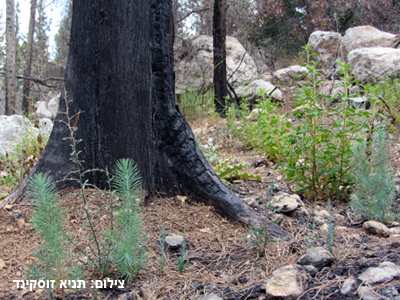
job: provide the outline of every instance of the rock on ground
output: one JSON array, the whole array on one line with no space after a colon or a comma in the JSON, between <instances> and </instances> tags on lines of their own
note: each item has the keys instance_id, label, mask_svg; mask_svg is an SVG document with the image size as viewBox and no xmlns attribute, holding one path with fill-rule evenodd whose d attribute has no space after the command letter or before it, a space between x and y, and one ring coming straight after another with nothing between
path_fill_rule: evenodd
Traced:
<instances>
[{"instance_id":1,"label":"rock on ground","mask_svg":"<svg viewBox=\"0 0 400 300\"><path fill-rule=\"evenodd\" d=\"M281 298L286 297L291 298L295 298L301 295L308 287L308 283L311 277L308 272L302 267L298 265L290 265L279 268L272 273L272 277L267 281L266 288L266 292L268 296L273 297L277 297Z\"/></svg>"},{"instance_id":2,"label":"rock on ground","mask_svg":"<svg viewBox=\"0 0 400 300\"><path fill-rule=\"evenodd\" d=\"M379 79L384 78L390 74L395 75L400 74L400 49L377 47L372 48L361 48L351 51L348 56L348 60L351 65L350 72L354 73L355 80L359 80L363 83L373 82Z\"/></svg>"},{"instance_id":3,"label":"rock on ground","mask_svg":"<svg viewBox=\"0 0 400 300\"><path fill-rule=\"evenodd\" d=\"M351 61L348 57L351 51L361 48L380 47L392 47L396 41L396 35L378 30L374 27L370 26L356 26L358 27L349 28L345 33L341 41L340 52L345 62L346 61Z\"/></svg>"},{"instance_id":4,"label":"rock on ground","mask_svg":"<svg viewBox=\"0 0 400 300\"><path fill-rule=\"evenodd\" d=\"M363 224L363 226L364 230L368 233L382 237L389 237L390 235L388 227L382 223L375 221L368 221Z\"/></svg>"},{"instance_id":5,"label":"rock on ground","mask_svg":"<svg viewBox=\"0 0 400 300\"><path fill-rule=\"evenodd\" d=\"M255 80L244 86L242 86L236 89L236 93L239 98L245 97L246 96L248 100L252 103L254 103L258 100L262 99L264 97L259 93L262 89L265 93L265 98L272 92L271 96L273 100L278 101L283 101L283 97L282 92L271 83L263 80L259 79Z\"/></svg>"},{"instance_id":6,"label":"rock on ground","mask_svg":"<svg viewBox=\"0 0 400 300\"><path fill-rule=\"evenodd\" d=\"M306 254L298 259L297 263L301 265L312 265L318 269L319 270L320 270L325 267L330 266L331 266L334 261L335 258L333 257L331 253L322 247L314 247L316 248L311 248L306 251Z\"/></svg>"},{"instance_id":7,"label":"rock on ground","mask_svg":"<svg viewBox=\"0 0 400 300\"><path fill-rule=\"evenodd\" d=\"M371 285L375 284L379 284L384 282L388 282L394 279L400 278L400 266L395 264L391 262L383 262L378 265L378 267L371 267L358 276L359 279L366 283Z\"/></svg>"},{"instance_id":8,"label":"rock on ground","mask_svg":"<svg viewBox=\"0 0 400 300\"><path fill-rule=\"evenodd\" d=\"M278 209L279 211L280 212L285 213L290 212L295 210L301 206L303 206L303 204L300 198L297 194L293 194L291 195L284 193L276 195L271 198L271 204L273 209Z\"/></svg>"},{"instance_id":9,"label":"rock on ground","mask_svg":"<svg viewBox=\"0 0 400 300\"><path fill-rule=\"evenodd\" d=\"M322 70L326 77L329 77L334 71L336 66L335 61L337 61L340 54L338 52L342 38L341 34L335 32L327 31L315 31L310 35L308 43L310 44L310 53L315 53L319 56L317 58L319 63L317 67Z\"/></svg>"}]
</instances>

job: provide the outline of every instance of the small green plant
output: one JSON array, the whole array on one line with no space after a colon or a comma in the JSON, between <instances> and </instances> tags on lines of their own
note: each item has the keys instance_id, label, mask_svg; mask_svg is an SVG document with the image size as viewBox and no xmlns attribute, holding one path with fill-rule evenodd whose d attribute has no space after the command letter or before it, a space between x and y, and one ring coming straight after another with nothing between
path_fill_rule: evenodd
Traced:
<instances>
[{"instance_id":1,"label":"small green plant","mask_svg":"<svg viewBox=\"0 0 400 300\"><path fill-rule=\"evenodd\" d=\"M160 265L160 272L163 276L165 272L166 256L167 255L165 255L169 248L169 245L166 246L166 239L165 224L163 223L162 225L161 236L159 239L159 243L161 256L158 260Z\"/></svg>"},{"instance_id":2,"label":"small green plant","mask_svg":"<svg viewBox=\"0 0 400 300\"><path fill-rule=\"evenodd\" d=\"M353 173L357 179L357 184L354 193L358 197L350 202L353 207L366 218L383 222L391 222L399 216L394 206L395 192L395 185L393 179L393 173L390 164L390 144L387 133L383 129L379 129L374 132L372 143L369 148L366 142L359 142L354 147L354 155L355 153Z\"/></svg>"},{"instance_id":3,"label":"small green plant","mask_svg":"<svg viewBox=\"0 0 400 300\"><path fill-rule=\"evenodd\" d=\"M48 221L58 218L56 227L58 231L64 233L59 236L64 238L62 248L66 244L65 238L68 242L68 246L73 246L83 257L74 256L70 263L79 261L83 264L91 267L102 276L108 275L110 265L116 265L121 276L129 280L133 279L147 262L148 254L144 244L146 240L146 231L140 215L140 206L141 198L139 192L141 185L141 179L137 168L132 159L117 160L113 179L106 171L110 184L110 192L106 193L110 196L110 201L100 208L94 211L90 208L88 198L92 193L86 193L85 189L90 186L100 192L96 186L89 184L84 178L86 172L101 171L97 170L82 171L82 162L79 158L79 152L76 148L79 142L75 137L76 127L81 111L70 117L68 109L68 103L66 99L66 112L67 120L63 121L68 127L70 134L68 138L71 143L71 159L76 165L75 177L65 179L78 182L80 189L77 195L83 202L82 212L86 221L85 226L89 226L89 234L83 237L88 246L84 247L79 246L76 240L70 237L63 229L63 215L65 211L61 209L55 209L52 203L48 204L47 211L45 205L40 206L39 212L43 220ZM108 205L111 218L110 227L106 232L98 232L93 225L94 218L99 210ZM58 235L49 235L49 243L45 244L44 251L53 251L51 243L59 243ZM118 207L115 207L114 198L115 194L119 198ZM54 193L56 185L52 184L48 190ZM39 198L36 192L32 189L34 199ZM57 217L52 218L51 213L57 213Z\"/></svg>"},{"instance_id":4,"label":"small green plant","mask_svg":"<svg viewBox=\"0 0 400 300\"><path fill-rule=\"evenodd\" d=\"M204 155L207 161L212 165L216 164L220 162L220 160L219 160L222 155L221 154L217 154L217 150L219 149L219 146L215 146L212 144L211 143L208 147L204 147L203 150Z\"/></svg>"},{"instance_id":5,"label":"small green plant","mask_svg":"<svg viewBox=\"0 0 400 300\"><path fill-rule=\"evenodd\" d=\"M189 259L186 259L186 257L189 252L190 251L185 251L187 245L186 242L186 234L184 230L183 239L180 248L180 256L176 256L177 261L180 275L183 275L184 269L188 266L189 262Z\"/></svg>"},{"instance_id":6,"label":"small green plant","mask_svg":"<svg viewBox=\"0 0 400 300\"><path fill-rule=\"evenodd\" d=\"M209 111L213 109L214 90L212 89L205 92L205 93L195 89L189 91L185 91L183 95L180 96L180 107L183 115L187 118L191 120L196 119L194 118L202 117L206 116Z\"/></svg>"},{"instance_id":7,"label":"small green plant","mask_svg":"<svg viewBox=\"0 0 400 300\"><path fill-rule=\"evenodd\" d=\"M265 256L265 252L269 243L271 242L270 237L268 231L268 225L263 224L259 226L257 226L253 223L251 223L251 227L246 227L248 231L250 237L243 236L246 241L256 248L260 257L264 257Z\"/></svg>"},{"instance_id":8,"label":"small green plant","mask_svg":"<svg viewBox=\"0 0 400 300\"><path fill-rule=\"evenodd\" d=\"M112 182L117 196L121 199L120 207L116 209L117 215L115 219L115 226L108 236L112 242L113 248L111 256L117 265L120 272L121 276L129 280L137 277L139 272L147 262L148 254L145 247L146 235L146 231L140 213L140 196L138 192L141 185L141 179L137 168L132 159L122 159L117 161L115 168L114 178Z\"/></svg>"},{"instance_id":9,"label":"small green plant","mask_svg":"<svg viewBox=\"0 0 400 300\"><path fill-rule=\"evenodd\" d=\"M259 92L263 96L256 106L258 110L257 119L253 120L246 105L242 106L242 111L238 113L232 110L228 118L231 130L250 147L263 152L267 158L277 160L278 164L286 175L286 180L294 182L298 187L297 193L302 193L308 199L326 200L344 197L355 182L351 172L353 155L351 146L352 142L363 139L370 128L367 122L371 114L363 108L354 108L348 105L351 98L358 95L350 94L350 86L355 82L349 72L350 64L340 63L341 84L344 92L333 97L328 97L320 92L320 86L324 80L322 75L317 67L318 63L310 60L316 54L310 54L310 45L306 45L302 54L306 57L306 62L302 64L307 68L309 81L298 91L293 117L298 118L298 123L294 127L289 119L289 115L280 115L276 105L269 100L264 91ZM340 105L328 105L329 100L338 100ZM240 121L236 121L238 115Z\"/></svg>"},{"instance_id":10,"label":"small green plant","mask_svg":"<svg viewBox=\"0 0 400 300\"><path fill-rule=\"evenodd\" d=\"M286 135L292 124L284 119L288 117L288 114L282 116L279 114L278 107L279 103L272 102L270 97L266 95L266 91L261 89L257 94L261 95L262 99L257 101L255 107L258 113L256 120L254 120L254 114L249 109L249 101L245 98L241 103L240 110L239 112L232 108L228 112L228 124L229 128L233 134L246 144L248 148L252 148L265 154L266 158L275 159L279 159L282 154L282 148L285 144Z\"/></svg>"},{"instance_id":11,"label":"small green plant","mask_svg":"<svg viewBox=\"0 0 400 300\"><path fill-rule=\"evenodd\" d=\"M328 220L328 227L327 238L326 242L327 242L328 250L332 255L333 253L333 245L334 241L335 233L334 229L336 225L336 221L334 219L334 215L335 213L331 204L330 199L328 199L328 211L329 215L327 216Z\"/></svg>"},{"instance_id":12,"label":"small green plant","mask_svg":"<svg viewBox=\"0 0 400 300\"><path fill-rule=\"evenodd\" d=\"M68 278L78 279L82 277L82 273L79 267L74 266L71 257L68 247L70 245L64 231L63 227L66 222L65 213L67 211L58 204L58 197L55 184L49 175L40 173L32 176L28 184L28 189L31 199L35 205L31 220L43 241L40 245L39 251L34 254L38 260L28 271L29 276L33 278L42 278L46 280L55 280L59 287L60 280L64 280ZM54 297L50 288L49 288L50 297ZM64 290L62 290L62 297L64 300Z\"/></svg>"},{"instance_id":13,"label":"small green plant","mask_svg":"<svg viewBox=\"0 0 400 300\"><path fill-rule=\"evenodd\" d=\"M264 257L267 247L271 241L269 234L268 229L270 225L275 224L279 222L278 220L269 224L260 224L257 226L253 223L251 223L251 227L246 227L249 233L249 237L242 235L246 241L256 248L260 257ZM269 198L268 203L266 206L266 210L269 216L278 212L282 209L280 208L272 208L275 203L281 201L278 198L276 201L272 201L272 194L274 186L274 182L272 182L269 194Z\"/></svg>"},{"instance_id":14,"label":"small green plant","mask_svg":"<svg viewBox=\"0 0 400 300\"><path fill-rule=\"evenodd\" d=\"M6 153L6 157L0 159L0 167L7 173L6 177L0 179L1 183L9 187L14 188L20 183L34 166L42 153L48 140L49 136L41 131L39 125L37 132L30 128L31 124L25 117L23 120L23 134L11 142L12 150L8 153Z\"/></svg>"},{"instance_id":15,"label":"small green plant","mask_svg":"<svg viewBox=\"0 0 400 300\"><path fill-rule=\"evenodd\" d=\"M312 227L310 237L309 239L306 235L304 238L304 242L307 248L308 249L312 248L317 241L319 235L318 234L315 230L316 226L316 221L314 217L312 224Z\"/></svg>"},{"instance_id":16,"label":"small green plant","mask_svg":"<svg viewBox=\"0 0 400 300\"><path fill-rule=\"evenodd\" d=\"M228 184L234 180L243 179L253 178L262 181L262 180L261 176L257 175L249 174L246 172L242 172L244 166L248 164L249 163L244 162L236 164L233 165L228 163L234 158L229 158L217 164L214 168L215 171L219 178L227 184Z\"/></svg>"}]
</instances>

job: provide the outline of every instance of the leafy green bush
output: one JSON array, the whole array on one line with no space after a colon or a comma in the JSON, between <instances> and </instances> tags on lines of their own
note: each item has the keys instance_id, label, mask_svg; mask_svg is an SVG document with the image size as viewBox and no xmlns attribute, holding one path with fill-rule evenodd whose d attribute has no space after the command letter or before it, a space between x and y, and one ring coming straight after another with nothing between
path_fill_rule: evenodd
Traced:
<instances>
[{"instance_id":1,"label":"leafy green bush","mask_svg":"<svg viewBox=\"0 0 400 300\"><path fill-rule=\"evenodd\" d=\"M379 129L374 132L372 143L369 149L367 142L359 142L354 147L354 165L353 172L357 180L357 185L354 192L358 199L353 199L350 203L358 212L368 219L376 220L382 222L389 222L398 217L398 209L394 207L395 187L393 179L393 173L390 166L390 144L387 133L383 129Z\"/></svg>"},{"instance_id":2,"label":"leafy green bush","mask_svg":"<svg viewBox=\"0 0 400 300\"><path fill-rule=\"evenodd\" d=\"M252 113L248 107L248 100L244 99L241 104L241 109L239 113L232 109L228 111L228 122L231 132L236 136L250 148L263 152L267 158L279 160L282 153L282 147L284 147L286 143L286 135L291 126L291 122L284 120L290 115L288 114L283 116L279 114L278 107L279 103L272 102L270 97L267 96L265 91L261 89L258 93L263 98L257 102L255 106L258 112L258 116L256 122L253 119ZM236 122L236 117L239 117L240 122Z\"/></svg>"},{"instance_id":3,"label":"leafy green bush","mask_svg":"<svg viewBox=\"0 0 400 300\"><path fill-rule=\"evenodd\" d=\"M312 62L310 58L315 55L310 53L310 45L304 47L307 60L303 65L308 69L310 81L299 90L295 105L294 118L298 118L297 125L293 125L288 114L283 116L279 114L276 104L264 97L257 105L259 114L256 121L249 119L249 112L246 105L239 114L239 122L236 121L236 112L232 112L229 118L231 130L251 147L264 153L267 158L276 159L287 177L300 187L298 191L308 198L323 199L334 199L346 193L348 188L354 183L354 178L351 174L353 152L350 144L357 140L362 140L370 127L367 121L371 114L363 108L352 108L349 104L350 98L358 95L350 94L350 87L354 82L349 73L350 64L340 63L340 72L344 94L334 96L339 101L339 105L334 106L328 105L332 98L320 93L320 85L324 80L317 66L318 62ZM264 91L259 92L265 96Z\"/></svg>"}]
</instances>

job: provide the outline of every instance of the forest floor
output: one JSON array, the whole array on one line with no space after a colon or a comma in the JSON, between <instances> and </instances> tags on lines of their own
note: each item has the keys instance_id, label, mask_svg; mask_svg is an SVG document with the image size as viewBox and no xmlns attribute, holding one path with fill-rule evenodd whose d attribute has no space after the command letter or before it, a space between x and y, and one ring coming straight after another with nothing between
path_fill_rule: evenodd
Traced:
<instances>
[{"instance_id":1,"label":"forest floor","mask_svg":"<svg viewBox=\"0 0 400 300\"><path fill-rule=\"evenodd\" d=\"M249 234L246 228L240 224L231 221L220 215L213 206L184 197L165 197L161 196L145 200L142 207L142 213L148 233L146 245L150 254L149 264L145 266L136 280L125 284L123 288L116 287L103 289L91 287L98 280L104 280L90 269L86 278L87 288L82 290L72 289L67 290L65 299L199 299L205 295L213 293L224 299L266 299L265 283L275 269L290 264L294 264L307 250L305 238L312 239L312 233L316 237L313 245L326 247L326 232L318 228L312 232L313 217L311 211L327 209L327 203L303 200L306 208L311 214L292 213L284 216L280 226L291 234L291 239L269 243L265 257L260 257L257 252L243 237ZM342 296L339 290L345 279L350 276L359 274L372 266L376 266L381 262L388 260L400 266L400 236L393 236L382 238L366 234L360 226L351 226L359 221L346 202L333 202L334 211L343 216L340 228L336 230L333 246L334 263L331 268L324 269L311 279L308 290L297 299L358 299L358 296ZM32 208L31 203L22 203L0 209L0 299L46 299L46 290L38 288L32 290L17 288L17 284L12 280L26 280L26 270L36 260L32 254L38 247L40 240L36 235L30 223ZM245 170L263 177L263 182L247 181L239 181L230 186L241 198L254 198L261 207L268 199L272 181L276 187L286 188L287 184L282 173L274 168L274 164L264 160L261 155L245 148L235 139L227 133L225 124L211 118L200 123L191 122L192 129L201 128L199 138L203 144L211 143L222 145L220 149L221 159L233 157L233 162L249 162ZM175 253L171 251L167 252L165 275L160 274L158 259L160 255L159 238L163 223L168 234L186 235L189 264L181 276L179 273ZM68 230L72 236L83 237L89 232L82 214L82 201L78 199L73 190L64 190L59 193L65 195L60 202L67 208ZM100 231L106 228L109 221L109 215L101 209L94 219L95 229ZM103 193L89 196L89 208L95 209L100 207L109 200ZM384 295L386 289L396 289L400 294L400 282L395 280L376 287L376 292ZM17 221L12 218L12 213L17 210L21 211L22 217ZM109 279L117 279L116 271L112 270ZM61 299L61 290L54 290L57 299ZM133 291L130 298L126 294ZM264 215L266 210L260 210Z\"/></svg>"}]
</instances>

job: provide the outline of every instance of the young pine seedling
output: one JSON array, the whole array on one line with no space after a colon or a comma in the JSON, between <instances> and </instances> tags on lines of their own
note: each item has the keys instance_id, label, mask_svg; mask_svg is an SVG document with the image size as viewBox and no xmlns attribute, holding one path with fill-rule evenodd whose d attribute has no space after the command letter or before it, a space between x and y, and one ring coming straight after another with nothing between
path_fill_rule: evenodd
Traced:
<instances>
[{"instance_id":1,"label":"young pine seedling","mask_svg":"<svg viewBox=\"0 0 400 300\"><path fill-rule=\"evenodd\" d=\"M185 230L184 232L183 238L180 250L181 252L180 256L176 256L177 261L180 275L183 275L183 272L186 267L189 263L189 259L186 259L186 257L189 251L184 252L187 245L186 243Z\"/></svg>"}]
</instances>

